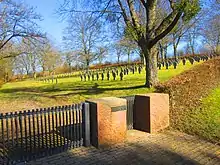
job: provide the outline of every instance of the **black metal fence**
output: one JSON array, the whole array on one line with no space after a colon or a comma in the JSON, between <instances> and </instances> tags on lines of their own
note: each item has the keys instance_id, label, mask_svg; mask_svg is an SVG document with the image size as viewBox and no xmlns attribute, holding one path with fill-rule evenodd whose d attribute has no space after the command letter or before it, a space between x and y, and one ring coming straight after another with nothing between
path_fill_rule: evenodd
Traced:
<instances>
[{"instance_id":1,"label":"black metal fence","mask_svg":"<svg viewBox=\"0 0 220 165\"><path fill-rule=\"evenodd\" d=\"M84 145L87 146L90 144L89 108L88 103L81 103L83 104L78 104L40 109L30 111L23 111L12 113L0 114L0 164L12 164L18 162L29 161L41 157L64 151Z\"/></svg>"},{"instance_id":2,"label":"black metal fence","mask_svg":"<svg viewBox=\"0 0 220 165\"><path fill-rule=\"evenodd\" d=\"M127 129L129 130L133 129L133 116L134 104L135 96L127 96L123 97L120 98L123 98L127 100Z\"/></svg>"}]
</instances>

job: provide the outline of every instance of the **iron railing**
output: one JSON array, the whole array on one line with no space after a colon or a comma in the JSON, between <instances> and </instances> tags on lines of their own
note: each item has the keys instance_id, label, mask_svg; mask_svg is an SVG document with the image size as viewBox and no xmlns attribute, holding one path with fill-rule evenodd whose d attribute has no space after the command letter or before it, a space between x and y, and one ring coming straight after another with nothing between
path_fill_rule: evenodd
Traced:
<instances>
[{"instance_id":1,"label":"iron railing","mask_svg":"<svg viewBox=\"0 0 220 165\"><path fill-rule=\"evenodd\" d=\"M82 104L77 104L47 108L10 113L0 114L0 164L13 164L18 162L22 162L32 160L41 157L50 155L64 151L84 145L89 145L89 107L87 103L80 103Z\"/></svg>"}]
</instances>

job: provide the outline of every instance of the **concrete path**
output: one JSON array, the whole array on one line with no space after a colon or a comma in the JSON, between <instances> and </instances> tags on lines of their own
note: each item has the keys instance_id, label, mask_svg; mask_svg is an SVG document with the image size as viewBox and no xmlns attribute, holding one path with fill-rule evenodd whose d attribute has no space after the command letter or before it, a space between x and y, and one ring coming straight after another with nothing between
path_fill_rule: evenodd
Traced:
<instances>
[{"instance_id":1,"label":"concrete path","mask_svg":"<svg viewBox=\"0 0 220 165\"><path fill-rule=\"evenodd\" d=\"M93 147L85 148L84 147L72 150L59 154L36 160L28 163L30 165L108 165L150 165L156 164L159 165L195 165L199 164L208 165L220 165L220 146L216 145L210 143L189 135L183 133L170 131L166 131L162 133L154 134L149 134L134 130L130 130L132 131L128 131L127 139L126 143L118 145L108 149L101 149L99 150Z\"/></svg>"}]
</instances>

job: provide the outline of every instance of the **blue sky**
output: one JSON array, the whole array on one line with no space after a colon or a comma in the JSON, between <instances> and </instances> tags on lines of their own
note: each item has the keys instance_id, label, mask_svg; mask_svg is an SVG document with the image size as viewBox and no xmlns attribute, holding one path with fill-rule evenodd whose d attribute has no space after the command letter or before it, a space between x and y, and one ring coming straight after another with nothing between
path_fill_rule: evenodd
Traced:
<instances>
[{"instance_id":1,"label":"blue sky","mask_svg":"<svg viewBox=\"0 0 220 165\"><path fill-rule=\"evenodd\" d=\"M54 43L56 47L60 48L62 47L62 43L63 31L67 24L66 22L61 20L60 18L55 12L59 7L59 1L63 1L61 0L24 0L25 2L31 6L35 7L36 12L42 15L43 19L43 21L39 22L39 24L41 27L43 31L47 33L50 40ZM181 42L178 48L179 50L185 46L185 44ZM173 53L172 47L168 49L168 54L172 55Z\"/></svg>"},{"instance_id":2,"label":"blue sky","mask_svg":"<svg viewBox=\"0 0 220 165\"><path fill-rule=\"evenodd\" d=\"M56 11L59 7L59 4L58 0L25 0L26 4L28 4L34 7L36 7L35 11L38 13L43 17L43 21L39 22L39 24L41 27L43 31L47 33L49 38L57 45L55 46L60 46L62 42L63 30L66 26L66 23L60 19L58 15L55 14L55 9Z\"/></svg>"}]
</instances>

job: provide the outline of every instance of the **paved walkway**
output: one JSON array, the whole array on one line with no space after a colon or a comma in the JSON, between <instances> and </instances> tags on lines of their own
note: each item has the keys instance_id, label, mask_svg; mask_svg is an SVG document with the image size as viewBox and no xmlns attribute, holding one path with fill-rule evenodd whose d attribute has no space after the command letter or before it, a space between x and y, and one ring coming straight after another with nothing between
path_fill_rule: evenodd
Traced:
<instances>
[{"instance_id":1,"label":"paved walkway","mask_svg":"<svg viewBox=\"0 0 220 165\"><path fill-rule=\"evenodd\" d=\"M220 165L220 146L215 145L199 139L193 136L178 132L167 131L162 133L156 134L151 135L143 132L133 130L128 132L128 134L126 143L115 146L109 149L103 149L99 150L92 147L75 149L67 152L44 158L28 163L30 165L105 165L109 164L116 165L150 165L154 164L163 165L192 165L196 164L213 165Z\"/></svg>"}]
</instances>

